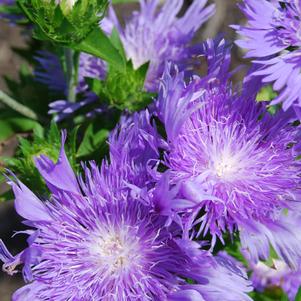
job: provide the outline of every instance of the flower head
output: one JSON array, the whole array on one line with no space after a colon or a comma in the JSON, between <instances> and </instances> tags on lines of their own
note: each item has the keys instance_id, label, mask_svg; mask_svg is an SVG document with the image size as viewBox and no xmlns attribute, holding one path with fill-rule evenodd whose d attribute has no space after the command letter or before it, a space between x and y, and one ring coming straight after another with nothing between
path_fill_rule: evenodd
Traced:
<instances>
[{"instance_id":1,"label":"flower head","mask_svg":"<svg viewBox=\"0 0 301 301\"><path fill-rule=\"evenodd\" d=\"M273 88L280 94L273 100L272 104L283 102L283 109L286 110L291 106L301 106L301 89L299 84L301 77L301 2L297 0L293 1L269 1L265 0L261 1L246 0L239 6L249 21L246 26L233 26L243 38L235 43L248 50L246 57L255 58L254 62L260 66L258 70L254 72L254 75L261 76L264 83L273 83Z\"/></svg>"},{"instance_id":2,"label":"flower head","mask_svg":"<svg viewBox=\"0 0 301 301\"><path fill-rule=\"evenodd\" d=\"M284 214L284 209L297 207L300 195L300 162L295 160L290 144L295 142L296 128L290 125L290 113L280 112L273 116L266 109L265 104L256 102L256 95L260 85L258 80L246 79L241 92L234 91L228 78L229 74L227 68L229 61L228 48L223 40L215 44L211 41L207 41L204 48L209 67L209 74L202 78L195 77L187 85L183 80L182 72L172 76L169 66L164 74L157 106L157 113L165 127L168 145L165 152L164 161L173 189L178 189L178 194L170 204L170 211L181 213L188 229L198 224L199 228L195 235L206 235L208 231L213 236L212 246L218 236L222 240L224 231L234 232L239 229L243 249L253 261L268 257L270 244L282 258L291 264L296 264L297 258L301 255L300 238L293 225L298 225L297 221Z\"/></svg>"},{"instance_id":3,"label":"flower head","mask_svg":"<svg viewBox=\"0 0 301 301\"><path fill-rule=\"evenodd\" d=\"M29 231L28 247L15 257L11 255L1 241L0 246L0 259L5 262L3 268L11 275L18 264L23 264L23 276L29 284L18 290L13 297L13 301L42 300L54 299L58 301L73 300L89 301L88 300L124 301L168 300L172 301L197 299L211 301L221 297L225 300L251 300L245 293L251 290L244 271L240 267L235 267L229 259L214 257L205 251L200 250L200 245L181 238L181 228L175 224L165 227L166 218L153 211L150 206L132 197L119 170L124 167L120 164L118 169L106 163L104 168L99 169L91 162L91 169L85 168L86 173L85 180L76 178L71 169L62 146L59 161L55 165L49 158L42 156L35 161L52 194L51 199L43 202L18 180L11 183L15 196L15 206L18 213L26 220L26 224L34 229ZM194 284L189 284L184 280L190 278Z\"/></svg>"},{"instance_id":4,"label":"flower head","mask_svg":"<svg viewBox=\"0 0 301 301\"><path fill-rule=\"evenodd\" d=\"M267 289L278 287L282 289L287 295L290 301L294 301L299 289L301 282L301 272L299 268L297 271L292 271L286 263L278 259L273 259L273 266L271 267L262 262L258 262L256 265L252 266L252 276L251 278L255 289L261 292Z\"/></svg>"},{"instance_id":5,"label":"flower head","mask_svg":"<svg viewBox=\"0 0 301 301\"><path fill-rule=\"evenodd\" d=\"M149 63L145 84L146 90L156 92L158 88L159 80L163 72L165 60L176 62L183 70L188 70L192 64L191 58L195 51L191 45L191 41L195 33L199 28L214 12L214 4L204 8L207 1L194 1L183 17L179 18L177 16L183 4L181 0L172 1L168 0L163 6L158 9L159 4L157 0L140 0L141 10L134 12L131 19L127 21L124 30L119 23L112 7L108 16L102 20L100 25L106 34L110 35L114 26L116 27L120 36L127 58L132 61L133 66L135 70L147 63ZM129 84L128 90L132 97L136 92L135 83L137 82L140 91L140 77L136 78L130 76L138 76L129 72L126 79L123 74L116 73L116 76L108 79L107 66L103 60L86 54L81 54L79 68L79 76L78 92L86 91L87 86L85 82L85 77L92 77L102 80L106 79L114 83L108 86L108 90L116 93L114 101L114 105L122 107L124 102L130 99L124 99L124 95L129 98L122 89L119 92L119 86L116 87L116 81L122 81L125 85ZM51 89L55 89L62 88L62 82L63 82L66 89L65 81L57 81L55 75L63 72L61 67L55 69L52 67L58 65L55 58L43 54L39 59L42 67L37 70L37 80L49 85ZM97 99L93 93L87 93L85 97L79 102L73 103L63 100L59 100L50 104L50 113L58 113L57 120L61 120L79 109L96 101ZM143 92L140 96L144 104ZM137 106L141 105L136 98ZM132 105L127 103L128 108ZM102 111L100 108L95 112Z\"/></svg>"},{"instance_id":6,"label":"flower head","mask_svg":"<svg viewBox=\"0 0 301 301\"><path fill-rule=\"evenodd\" d=\"M113 10L111 10L110 18L118 30L128 59L132 60L135 70L146 63L150 62L145 84L146 89L152 91L156 91L158 87L159 81L164 69L164 61L171 61L177 63L183 70L188 69L191 64L191 58L193 54L193 49L191 46L191 41L196 32L201 26L205 22L214 14L214 5L205 6L208 0L194 1L182 17L177 17L183 5L183 0L167 0L158 11L159 0L140 0L140 11L135 11L130 19L126 24L124 30L118 21Z\"/></svg>"}]
</instances>

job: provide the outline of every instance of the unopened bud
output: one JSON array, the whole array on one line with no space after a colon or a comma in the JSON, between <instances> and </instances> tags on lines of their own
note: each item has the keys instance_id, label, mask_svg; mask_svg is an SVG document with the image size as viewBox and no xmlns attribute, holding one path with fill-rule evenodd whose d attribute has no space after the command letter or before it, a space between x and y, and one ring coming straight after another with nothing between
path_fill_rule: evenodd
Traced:
<instances>
[{"instance_id":1,"label":"unopened bud","mask_svg":"<svg viewBox=\"0 0 301 301\"><path fill-rule=\"evenodd\" d=\"M109 2L109 0L19 0L17 1L31 21L37 25L36 36L41 39L47 38L57 42L68 44L69 43L78 43L88 35L93 29L97 27L99 22L103 17Z\"/></svg>"}]
</instances>

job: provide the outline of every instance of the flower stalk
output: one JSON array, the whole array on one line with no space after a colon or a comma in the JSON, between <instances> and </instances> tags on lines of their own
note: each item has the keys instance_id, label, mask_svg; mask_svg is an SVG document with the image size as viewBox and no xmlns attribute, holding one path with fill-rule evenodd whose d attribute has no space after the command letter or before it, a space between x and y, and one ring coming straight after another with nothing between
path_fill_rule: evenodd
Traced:
<instances>
[{"instance_id":1,"label":"flower stalk","mask_svg":"<svg viewBox=\"0 0 301 301\"><path fill-rule=\"evenodd\" d=\"M64 52L65 56L66 70L68 90L67 93L67 98L69 102L74 103L76 100L76 91L77 83L78 71L78 67L79 53L69 48L65 48Z\"/></svg>"},{"instance_id":2,"label":"flower stalk","mask_svg":"<svg viewBox=\"0 0 301 301\"><path fill-rule=\"evenodd\" d=\"M18 102L2 91L0 89L0 101L12 109L26 117L27 117L34 120L39 120L39 118L37 114L29 108L25 106Z\"/></svg>"}]
</instances>

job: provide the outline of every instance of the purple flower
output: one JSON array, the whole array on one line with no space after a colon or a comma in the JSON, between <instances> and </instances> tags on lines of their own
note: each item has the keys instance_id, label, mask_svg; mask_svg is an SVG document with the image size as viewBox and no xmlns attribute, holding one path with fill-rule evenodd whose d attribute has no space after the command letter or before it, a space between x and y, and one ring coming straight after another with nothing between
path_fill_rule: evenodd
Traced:
<instances>
[{"instance_id":1,"label":"purple flower","mask_svg":"<svg viewBox=\"0 0 301 301\"><path fill-rule=\"evenodd\" d=\"M67 94L67 85L65 75L59 57L47 51L39 51L35 57L37 64L36 69L35 67L34 73L36 81L48 86L49 90L56 93Z\"/></svg>"},{"instance_id":2,"label":"purple flower","mask_svg":"<svg viewBox=\"0 0 301 301\"><path fill-rule=\"evenodd\" d=\"M245 1L239 6L249 21L246 26L233 26L244 39L236 41L239 46L248 50L246 57L255 58L254 62L259 65L259 69L253 74L262 77L263 83L273 83L273 89L280 94L271 102L274 104L283 103L283 109L286 110L292 106L301 106L301 88L300 84L301 78L301 40L300 36L301 32L301 2L297 0L293 1L269 1L243 0Z\"/></svg>"},{"instance_id":3,"label":"purple flower","mask_svg":"<svg viewBox=\"0 0 301 301\"><path fill-rule=\"evenodd\" d=\"M190 70L194 64L192 58L196 51L191 45L191 41L199 28L214 12L214 4L204 8L208 0L194 1L183 17L179 18L177 16L181 9L183 4L183 0L169 0L156 12L159 4L157 0L152 0L148 1L142 0L140 2L141 9L133 13L132 18L128 21L123 29L118 20L112 7L111 7L109 16L103 19L100 25L106 34L110 35L114 26L116 27L119 33L127 58L132 61L134 68L136 69L149 62L149 67L146 79L145 86L146 90L156 92L159 84L159 80L163 73L165 61L175 61L182 70ZM66 81L61 80L62 69L57 58L54 58L47 54L42 54L39 60L41 67L36 71L37 80L47 85L56 91L60 89L66 94ZM78 92L84 92L88 89L85 81L85 77L90 77L100 79L104 79L106 76L107 68L106 63L102 60L87 54L81 54L80 59L78 78L79 76ZM59 100L50 104L50 114L57 113L56 121L59 121L86 105L95 102L97 99L93 93L87 93L79 103L74 104L64 100Z\"/></svg>"},{"instance_id":4,"label":"purple flower","mask_svg":"<svg viewBox=\"0 0 301 301\"><path fill-rule=\"evenodd\" d=\"M286 264L287 263L277 259L273 259L273 266L271 267L261 262L258 263L252 267L252 277L251 277L254 287L260 292L270 288L278 287L282 288L287 295L290 301L294 301L297 293L301 284L301 270L299 269L296 271L291 270Z\"/></svg>"},{"instance_id":5,"label":"purple flower","mask_svg":"<svg viewBox=\"0 0 301 301\"><path fill-rule=\"evenodd\" d=\"M158 200L156 205L172 215L176 213L180 214L187 231L199 224L198 230L193 235L205 235L209 232L212 236L212 247L218 237L223 241L223 233L239 231L243 250L246 257L252 261L269 258L270 244L282 259L294 267L301 254L301 238L298 232L299 221L285 214L285 209L294 210L300 214L300 161L296 161L289 144L296 143L295 137L298 127L293 127L290 123L290 112L281 111L274 116L267 112L265 104L256 102L256 96L261 86L258 79L252 80L247 77L240 92L233 89L230 81L228 68L230 61L229 50L224 41L220 40L215 44L209 40L204 46L204 52L207 57L208 75L202 78L195 76L189 83L185 83L183 73L178 73L168 66L164 74L157 103L157 113L165 127L168 146L165 150L163 162L167 170L164 176L170 178L171 189L175 192L174 200L166 202L163 198Z\"/></svg>"},{"instance_id":6,"label":"purple flower","mask_svg":"<svg viewBox=\"0 0 301 301\"><path fill-rule=\"evenodd\" d=\"M57 100L49 104L50 109L48 114L57 114L54 121L60 121L71 115L76 111L92 103L96 102L98 98L93 92L89 91L88 86L85 81L85 78L95 78L101 80L105 78L106 74L106 63L102 60L86 53L81 53L79 60L78 78L77 93L81 93L82 97L80 101L73 103L66 100ZM35 70L35 77L37 81L48 86L51 91L67 95L67 86L66 77L64 73L62 64L57 56L49 52L44 51L40 51L36 57L38 64ZM90 115L94 113L101 113L104 109L99 107L92 112L89 112Z\"/></svg>"},{"instance_id":7,"label":"purple flower","mask_svg":"<svg viewBox=\"0 0 301 301\"><path fill-rule=\"evenodd\" d=\"M175 63L184 70L189 69L192 65L192 58L194 51L191 42L196 32L214 13L215 9L214 5L210 5L205 8L207 0L195 0L182 17L177 17L183 5L183 0L167 0L158 11L159 0L140 0L140 11L133 12L132 18L126 23L124 28L120 25L112 8L109 18L116 27L119 33L128 59L132 60L134 68L138 68L148 62L150 63L145 84L145 88L150 91L157 91L159 84L159 80L163 73L164 69L164 62L171 61Z\"/></svg>"},{"instance_id":8,"label":"purple flower","mask_svg":"<svg viewBox=\"0 0 301 301\"><path fill-rule=\"evenodd\" d=\"M38 64L35 71L36 80L48 86L50 90L67 94L66 87L66 80L65 75L63 71L63 67L58 57L52 53L44 51L40 51L36 57ZM93 56L85 53L81 53L79 59L78 82L77 91L78 93L86 91L88 87L85 82L85 78L95 78L101 80L105 78L106 74L106 66L105 62L100 59Z\"/></svg>"},{"instance_id":9,"label":"purple flower","mask_svg":"<svg viewBox=\"0 0 301 301\"><path fill-rule=\"evenodd\" d=\"M154 184L153 178L151 175L151 171L160 156L159 149L167 145L165 142L157 132L154 124L149 121L151 117L149 112L146 110L127 116L122 116L120 122L112 132L109 139L110 151L110 161L111 165L118 170L118 166L123 166L122 172L124 173L122 178L131 188L133 194L135 190L137 194L141 196L142 192L145 187L152 188Z\"/></svg>"},{"instance_id":10,"label":"purple flower","mask_svg":"<svg viewBox=\"0 0 301 301\"><path fill-rule=\"evenodd\" d=\"M74 103L66 100L57 100L49 104L49 109L48 113L51 114L57 114L54 118L54 122L59 122L69 117L75 113L78 110L92 103L94 103L98 100L97 96L94 93L90 92L89 93L85 93L83 96L84 98ZM86 117L89 118L93 117L97 114L103 113L104 109L104 108L99 107L95 109L94 109L86 114Z\"/></svg>"},{"instance_id":11,"label":"purple flower","mask_svg":"<svg viewBox=\"0 0 301 301\"><path fill-rule=\"evenodd\" d=\"M36 159L36 164L52 193L50 200L43 202L18 180L11 183L15 196L15 209L25 220L25 224L34 229L29 232L28 247L15 257L11 255L1 241L0 246L0 258L4 263L4 268L12 274L18 264L23 264L23 275L28 284L14 293L12 301L49 300L63 301L67 300L82 301L94 300L121 301L171 300L169 301L199 300L214 301L221 298L226 301L237 300L252 300L245 294L251 290L250 284L246 279L246 273L239 267L234 266L231 260L222 256L213 257L209 252L200 250L200 244L181 238L181 227L175 224L165 227L166 218L153 211L151 207L132 197L122 179L126 173L122 173L123 165L116 166L105 163L99 170L92 161L91 168L85 167L85 180L75 176L67 160L63 144L57 164L44 156ZM189 284L184 280L189 278L193 284ZM125 177L126 181L131 178Z\"/></svg>"},{"instance_id":12,"label":"purple flower","mask_svg":"<svg viewBox=\"0 0 301 301\"><path fill-rule=\"evenodd\" d=\"M91 55L85 53L81 53L80 56L79 66L78 77L79 86L78 87L78 91L84 91L88 89L88 87L85 81L85 78L93 78L97 79L102 80L106 77L107 68L106 63L102 60L98 58Z\"/></svg>"}]
</instances>

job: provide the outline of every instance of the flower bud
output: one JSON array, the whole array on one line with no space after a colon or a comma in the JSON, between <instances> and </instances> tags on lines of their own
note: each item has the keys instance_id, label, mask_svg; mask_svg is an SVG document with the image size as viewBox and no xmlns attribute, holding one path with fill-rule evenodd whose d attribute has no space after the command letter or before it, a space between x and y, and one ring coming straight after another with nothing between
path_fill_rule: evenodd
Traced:
<instances>
[{"instance_id":1,"label":"flower bud","mask_svg":"<svg viewBox=\"0 0 301 301\"><path fill-rule=\"evenodd\" d=\"M18 0L19 4L31 21L37 25L35 33L36 37L40 39L50 39L56 42L67 44L73 43L77 43L84 39L93 29L97 27L99 22L103 17L109 2L108 0Z\"/></svg>"}]
</instances>

